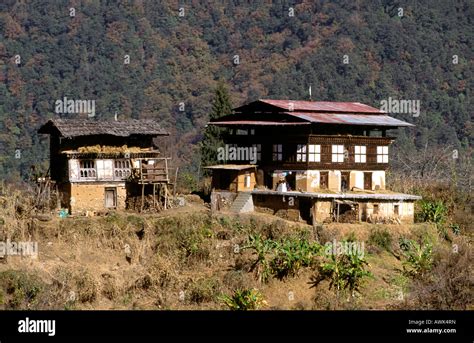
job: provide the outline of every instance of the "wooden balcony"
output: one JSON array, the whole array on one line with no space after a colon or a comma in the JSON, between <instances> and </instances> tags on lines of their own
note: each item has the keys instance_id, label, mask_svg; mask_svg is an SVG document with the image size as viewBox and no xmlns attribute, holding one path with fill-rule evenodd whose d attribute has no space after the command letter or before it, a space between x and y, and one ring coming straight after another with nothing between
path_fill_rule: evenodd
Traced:
<instances>
[{"instance_id":1,"label":"wooden balcony","mask_svg":"<svg viewBox=\"0 0 474 343\"><path fill-rule=\"evenodd\" d=\"M148 158L139 160L138 176L137 180L139 184L169 183L169 168L168 163L171 158Z\"/></svg>"}]
</instances>

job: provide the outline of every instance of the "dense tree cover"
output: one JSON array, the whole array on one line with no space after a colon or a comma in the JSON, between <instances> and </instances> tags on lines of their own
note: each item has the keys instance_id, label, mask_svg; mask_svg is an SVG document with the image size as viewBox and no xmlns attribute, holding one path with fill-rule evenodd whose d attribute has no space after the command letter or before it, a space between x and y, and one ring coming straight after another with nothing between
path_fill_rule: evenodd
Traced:
<instances>
[{"instance_id":1,"label":"dense tree cover","mask_svg":"<svg viewBox=\"0 0 474 343\"><path fill-rule=\"evenodd\" d=\"M226 80L234 106L258 98L278 98L307 99L308 86L312 84L313 100L358 101L378 107L382 98L417 99L421 101L421 114L417 117L400 114L395 117L415 123L418 127L400 132L396 148L410 153L427 146L451 146L459 150L460 157L473 156L470 147L473 139L471 90L472 86L473 43L472 24L474 7L471 1L404 1L400 0L276 2L260 1L191 1L187 2L129 1L43 1L21 2L6 0L0 3L0 177L14 179L26 174L31 164L47 165L48 141L36 133L39 126L54 115L54 101L64 98L96 100L97 119L112 118L117 111L119 118L154 118L172 133L176 150L173 157L183 166L197 169L200 161L197 148L210 113L217 80ZM16 149L21 149L21 158L15 158ZM125 63L127 54L131 63Z\"/></svg>"}]
</instances>

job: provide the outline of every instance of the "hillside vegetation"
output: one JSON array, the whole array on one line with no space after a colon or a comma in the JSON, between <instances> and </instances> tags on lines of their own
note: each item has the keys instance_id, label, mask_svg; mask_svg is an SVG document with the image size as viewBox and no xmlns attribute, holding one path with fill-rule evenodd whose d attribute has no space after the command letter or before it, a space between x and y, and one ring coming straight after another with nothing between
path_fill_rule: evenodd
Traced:
<instances>
[{"instance_id":1,"label":"hillside vegetation","mask_svg":"<svg viewBox=\"0 0 474 343\"><path fill-rule=\"evenodd\" d=\"M112 212L103 217L46 218L38 215L27 216L20 209L18 200L2 197L2 240L20 241L31 240L39 243L38 258L9 256L0 263L0 308L7 309L320 309L388 309L392 308L459 309L473 309L472 246L467 235L449 231L444 236L433 222L409 225L333 224L316 227L287 221L263 214L235 215L225 213L212 216L206 206L192 199L187 206L152 215ZM325 256L325 244L345 241L363 245L363 257Z\"/></svg>"},{"instance_id":2,"label":"hillside vegetation","mask_svg":"<svg viewBox=\"0 0 474 343\"><path fill-rule=\"evenodd\" d=\"M119 118L154 118L171 132L174 162L195 175L199 167L199 154L195 153L209 115L213 93L219 79L228 85L234 106L259 98L308 99L308 89L311 84L313 100L362 102L376 107L389 98L421 101L421 113L417 118L407 114L393 114L418 126L414 129L401 130L394 154L402 159L393 165L413 178L426 178L442 158L448 158L448 167L437 167L444 172L458 170L457 180L461 181L460 168L470 176L473 138L472 113L473 3L469 1L340 1L270 2L261 0L249 2L239 1L184 2L180 3L155 1L120 1L116 3L89 1L52 2L48 1L19 2L2 0L0 11L0 177L15 180L26 177L32 163L47 171L48 139L35 133L39 126L55 114L55 101L65 98L96 101L96 119L113 119L116 112ZM460 158L453 161L450 157L455 148ZM464 176L463 187L467 187L468 176Z\"/></svg>"}]
</instances>

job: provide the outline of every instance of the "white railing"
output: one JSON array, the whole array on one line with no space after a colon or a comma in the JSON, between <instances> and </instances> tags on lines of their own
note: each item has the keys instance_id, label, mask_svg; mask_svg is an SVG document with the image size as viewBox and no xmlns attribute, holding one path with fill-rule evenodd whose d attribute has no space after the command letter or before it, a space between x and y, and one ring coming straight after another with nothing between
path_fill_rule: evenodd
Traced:
<instances>
[{"instance_id":1,"label":"white railing","mask_svg":"<svg viewBox=\"0 0 474 343\"><path fill-rule=\"evenodd\" d=\"M122 160L87 160L77 161L74 163L70 163L70 177L71 181L79 182L82 181L122 181L126 179L130 176L132 171L130 160L120 159Z\"/></svg>"},{"instance_id":2,"label":"white railing","mask_svg":"<svg viewBox=\"0 0 474 343\"><path fill-rule=\"evenodd\" d=\"M81 179L86 179L88 180L97 178L97 173L95 168L80 168L79 173L80 180Z\"/></svg>"}]
</instances>

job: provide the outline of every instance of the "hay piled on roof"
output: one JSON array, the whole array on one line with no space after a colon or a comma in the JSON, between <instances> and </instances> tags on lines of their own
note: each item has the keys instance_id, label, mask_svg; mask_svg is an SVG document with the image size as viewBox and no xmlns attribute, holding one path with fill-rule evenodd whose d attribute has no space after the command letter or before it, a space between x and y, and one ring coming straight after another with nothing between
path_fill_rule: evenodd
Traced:
<instances>
[{"instance_id":1,"label":"hay piled on roof","mask_svg":"<svg viewBox=\"0 0 474 343\"><path fill-rule=\"evenodd\" d=\"M78 150L79 153L125 153L127 152L132 153L136 153L150 151L152 150L150 148L128 147L127 145L119 146L109 146L93 145L91 146L79 147Z\"/></svg>"}]
</instances>

